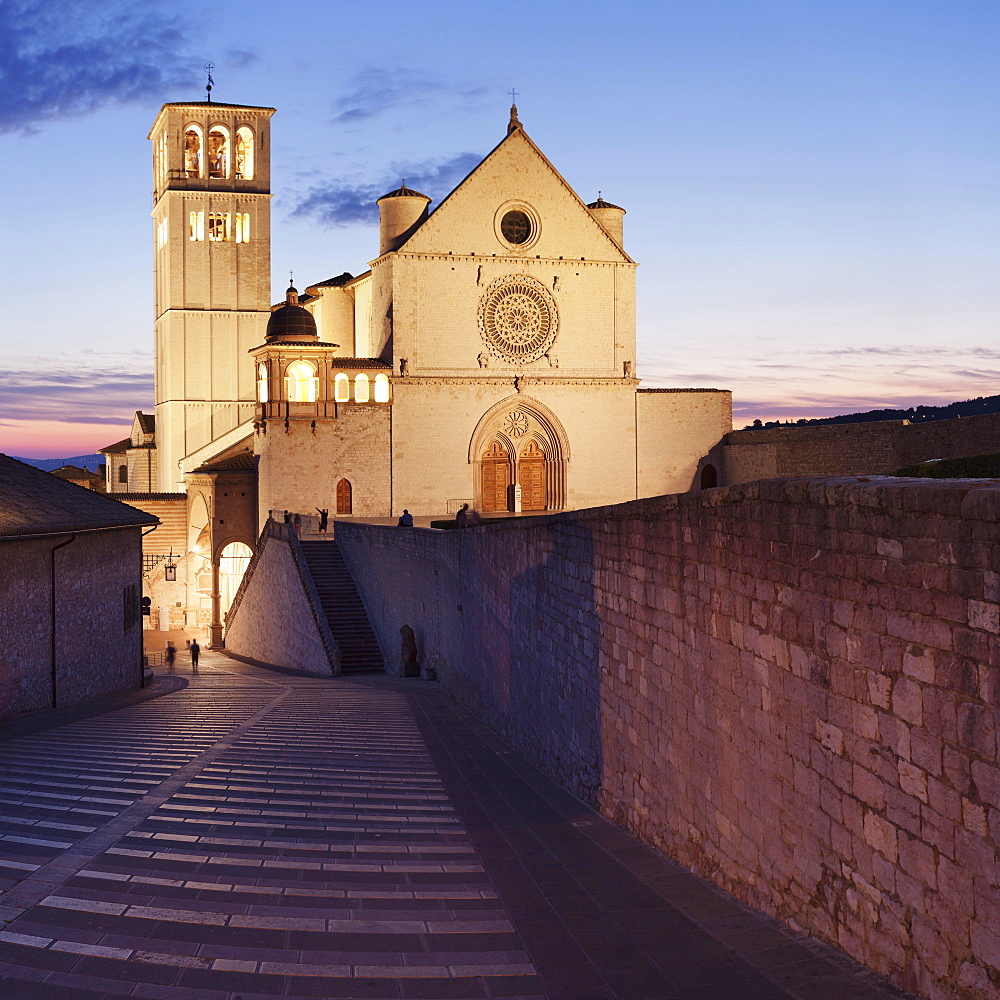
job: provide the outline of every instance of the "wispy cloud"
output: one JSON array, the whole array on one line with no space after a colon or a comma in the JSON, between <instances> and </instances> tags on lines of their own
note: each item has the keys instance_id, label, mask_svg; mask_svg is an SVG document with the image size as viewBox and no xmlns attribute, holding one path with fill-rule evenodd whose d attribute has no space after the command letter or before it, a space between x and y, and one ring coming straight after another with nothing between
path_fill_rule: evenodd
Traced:
<instances>
[{"instance_id":1,"label":"wispy cloud","mask_svg":"<svg viewBox=\"0 0 1000 1000\"><path fill-rule=\"evenodd\" d=\"M130 420L135 409L150 409L153 397L153 382L151 359L142 359L109 357L81 363L65 361L35 363L26 359L21 365L0 369L0 409L7 420L40 420L73 423L118 425Z\"/></svg>"},{"instance_id":2,"label":"wispy cloud","mask_svg":"<svg viewBox=\"0 0 1000 1000\"><path fill-rule=\"evenodd\" d=\"M173 87L192 83L191 58L181 54L186 46L184 22L159 0L103 0L99 4L86 0L4 0L0 5L0 132L30 132L48 121L92 111L105 105L163 93Z\"/></svg>"},{"instance_id":3,"label":"wispy cloud","mask_svg":"<svg viewBox=\"0 0 1000 1000\"><path fill-rule=\"evenodd\" d=\"M417 164L397 165L377 182L352 182L342 179L334 179L315 185L298 201L291 214L300 217L311 217L328 226L339 226L360 223L371 223L377 220L376 198L399 186L401 180L404 176L407 186L418 190L435 200L439 200L453 189L482 160L478 154L461 153L448 159L426 161Z\"/></svg>"},{"instance_id":4,"label":"wispy cloud","mask_svg":"<svg viewBox=\"0 0 1000 1000\"><path fill-rule=\"evenodd\" d=\"M340 125L357 125L378 116L401 110L424 110L432 106L439 110L446 106L451 112L460 108L469 110L481 104L490 91L487 87L455 84L421 73L405 69L388 70L377 68L368 68L355 76L350 82L351 90L336 100L333 105L334 123Z\"/></svg>"}]
</instances>

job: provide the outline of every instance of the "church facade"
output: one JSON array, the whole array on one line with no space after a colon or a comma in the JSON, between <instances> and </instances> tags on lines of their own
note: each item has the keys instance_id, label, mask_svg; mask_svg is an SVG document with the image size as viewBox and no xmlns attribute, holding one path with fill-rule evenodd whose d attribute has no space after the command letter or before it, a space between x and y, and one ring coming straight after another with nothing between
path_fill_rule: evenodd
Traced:
<instances>
[{"instance_id":1,"label":"church facade","mask_svg":"<svg viewBox=\"0 0 1000 1000\"><path fill-rule=\"evenodd\" d=\"M340 517L393 517L402 512L447 516L464 503L485 513L552 511L588 507L696 488L709 473L710 454L731 426L731 396L720 389L644 390L635 374L635 263L624 249L623 209L600 199L586 205L529 137L512 109L506 133L496 147L432 212L429 198L403 184L379 199L379 246L367 269L288 291L285 303L270 307L270 109L198 102L165 105L153 125L156 326L154 492L195 494L208 525L189 525L218 567L225 546L238 541L250 551L269 511L326 509ZM234 539L214 512L223 502L247 538ZM253 512L232 510L236 498ZM212 596L218 608L218 572Z\"/></svg>"}]
</instances>

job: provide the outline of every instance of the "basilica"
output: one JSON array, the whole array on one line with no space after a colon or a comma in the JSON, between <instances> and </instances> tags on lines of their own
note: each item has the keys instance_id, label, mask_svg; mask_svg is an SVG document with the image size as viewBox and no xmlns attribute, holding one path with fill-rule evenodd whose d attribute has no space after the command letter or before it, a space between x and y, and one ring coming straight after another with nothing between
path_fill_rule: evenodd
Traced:
<instances>
[{"instance_id":1,"label":"basilica","mask_svg":"<svg viewBox=\"0 0 1000 1000\"><path fill-rule=\"evenodd\" d=\"M578 509L717 484L712 450L731 427L731 396L717 389L643 389L635 373L635 263L625 250L623 209L601 198L585 204L527 134L514 107L499 143L440 204L403 183L378 199L378 245L368 266L287 291L284 303L270 304L270 125L275 109L205 102L164 104L152 128L155 285L155 415L138 414L131 437L106 448L109 492L158 515L171 551L150 535L146 577L163 627L211 625L216 633L269 512L330 510L331 517L384 518L410 513L446 516L465 504L488 515Z\"/></svg>"}]
</instances>

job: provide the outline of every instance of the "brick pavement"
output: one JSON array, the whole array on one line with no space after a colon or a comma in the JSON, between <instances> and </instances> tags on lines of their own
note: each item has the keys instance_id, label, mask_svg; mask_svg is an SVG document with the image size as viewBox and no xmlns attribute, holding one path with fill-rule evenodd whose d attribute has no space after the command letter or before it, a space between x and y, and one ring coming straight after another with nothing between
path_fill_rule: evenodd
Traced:
<instances>
[{"instance_id":1,"label":"brick pavement","mask_svg":"<svg viewBox=\"0 0 1000 1000\"><path fill-rule=\"evenodd\" d=\"M171 1000L261 1000L278 997L560 1000L878 1000L903 995L832 951L800 938L641 845L555 786L428 684L387 678L318 678L272 671L206 652L201 671L178 690L99 714L0 742L0 996L5 1000L101 1000L125 996Z\"/></svg>"}]
</instances>

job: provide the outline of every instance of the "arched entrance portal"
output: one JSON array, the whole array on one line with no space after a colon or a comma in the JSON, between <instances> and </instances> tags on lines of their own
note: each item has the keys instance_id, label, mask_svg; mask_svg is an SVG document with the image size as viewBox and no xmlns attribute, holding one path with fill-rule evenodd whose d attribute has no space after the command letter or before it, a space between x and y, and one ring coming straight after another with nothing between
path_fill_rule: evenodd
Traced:
<instances>
[{"instance_id":1,"label":"arched entrance portal","mask_svg":"<svg viewBox=\"0 0 1000 1000\"><path fill-rule=\"evenodd\" d=\"M545 510L547 497L545 467L545 455L538 443L531 440L518 456L518 482L521 487L521 503L523 511L538 511Z\"/></svg>"},{"instance_id":2,"label":"arched entrance portal","mask_svg":"<svg viewBox=\"0 0 1000 1000\"><path fill-rule=\"evenodd\" d=\"M231 542L224 547L220 555L219 566L219 588L220 610L223 616L228 613L250 561L253 552L248 545L242 542Z\"/></svg>"},{"instance_id":3,"label":"arched entrance portal","mask_svg":"<svg viewBox=\"0 0 1000 1000\"><path fill-rule=\"evenodd\" d=\"M569 460L569 443L564 429L552 410L537 400L518 393L496 404L482 416L470 440L468 460L472 466L473 506L485 511L505 511L509 509L509 484L516 482L521 489L521 509L525 511L560 510L566 506L566 483Z\"/></svg>"},{"instance_id":4,"label":"arched entrance portal","mask_svg":"<svg viewBox=\"0 0 1000 1000\"><path fill-rule=\"evenodd\" d=\"M499 441L494 440L486 451L482 453L481 466L481 509L485 511L506 511L508 507L507 494L511 479L511 463L507 452Z\"/></svg>"}]
</instances>

